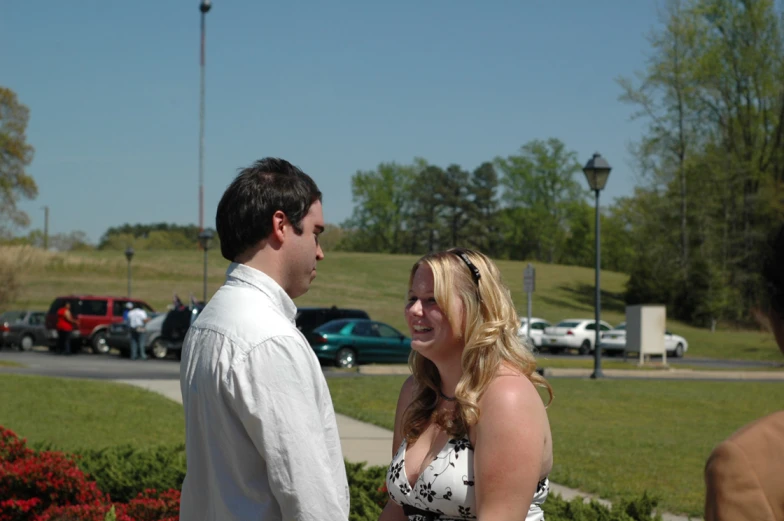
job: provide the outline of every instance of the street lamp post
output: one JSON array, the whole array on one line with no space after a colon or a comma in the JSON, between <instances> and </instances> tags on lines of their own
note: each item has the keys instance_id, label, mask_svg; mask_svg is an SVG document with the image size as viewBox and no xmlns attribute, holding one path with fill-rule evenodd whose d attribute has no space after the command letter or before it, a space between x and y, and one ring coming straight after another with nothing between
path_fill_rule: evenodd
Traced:
<instances>
[{"instance_id":1,"label":"street lamp post","mask_svg":"<svg viewBox=\"0 0 784 521\"><path fill-rule=\"evenodd\" d=\"M610 165L599 153L595 153L591 159L587 162L583 170L590 187L595 193L596 206L595 211L595 313L594 371L590 378L596 379L604 376L601 367L600 335L601 331L600 322L601 312L600 279L601 260L600 253L600 192L605 186L611 170Z\"/></svg>"},{"instance_id":2,"label":"street lamp post","mask_svg":"<svg viewBox=\"0 0 784 521\"><path fill-rule=\"evenodd\" d=\"M128 264L127 277L127 295L130 299L132 293L131 292L131 282L132 278L131 271L131 261L135 253L132 247L128 246L125 251L125 255L127 259Z\"/></svg>"},{"instance_id":3,"label":"street lamp post","mask_svg":"<svg viewBox=\"0 0 784 521\"><path fill-rule=\"evenodd\" d=\"M203 284L203 301L206 305L207 299L207 280L208 258L208 251L211 245L211 242L213 238L213 234L212 230L206 229L200 233L198 237L201 246L204 252Z\"/></svg>"},{"instance_id":4,"label":"street lamp post","mask_svg":"<svg viewBox=\"0 0 784 521\"><path fill-rule=\"evenodd\" d=\"M205 70L206 66L205 57L206 35L206 15L211 8L211 0L201 0L199 8L201 15L200 65L200 123L199 146L199 227L200 231L204 231L203 222L204 198L204 151L205 87Z\"/></svg>"}]
</instances>

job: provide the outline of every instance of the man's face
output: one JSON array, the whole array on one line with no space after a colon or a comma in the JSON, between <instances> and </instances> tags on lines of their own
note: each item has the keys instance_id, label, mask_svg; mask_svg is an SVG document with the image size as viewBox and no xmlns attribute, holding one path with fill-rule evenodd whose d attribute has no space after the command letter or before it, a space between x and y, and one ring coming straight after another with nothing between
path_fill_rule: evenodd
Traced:
<instances>
[{"instance_id":1,"label":"man's face","mask_svg":"<svg viewBox=\"0 0 784 521\"><path fill-rule=\"evenodd\" d=\"M289 224L287 228L287 234L284 246L287 250L286 258L287 262L285 267L287 282L285 289L287 293L292 299L302 295L308 291L310 285L316 276L316 268L317 262L323 259L324 255L319 243L319 236L324 230L325 225L323 215L322 202L316 201L311 205L308 213L303 219L301 225L303 233L299 236Z\"/></svg>"}]
</instances>

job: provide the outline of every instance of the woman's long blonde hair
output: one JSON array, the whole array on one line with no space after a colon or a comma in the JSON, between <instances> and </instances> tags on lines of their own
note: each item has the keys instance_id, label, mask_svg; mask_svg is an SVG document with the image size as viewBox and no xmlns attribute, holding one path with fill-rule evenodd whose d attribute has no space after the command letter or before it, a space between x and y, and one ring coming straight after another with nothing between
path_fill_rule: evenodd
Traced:
<instances>
[{"instance_id":1,"label":"woman's long blonde hair","mask_svg":"<svg viewBox=\"0 0 784 521\"><path fill-rule=\"evenodd\" d=\"M536 372L536 361L531 352L517 337L518 319L509 289L503 282L497 266L485 254L462 248L453 249L425 255L413 265L409 281L409 288L418 269L423 266L430 267L434 278L434 297L447 318L453 330L459 332L464 340L462 359L462 374L455 391L457 405L453 418L442 418L434 415L441 387L440 375L434 363L415 351L410 354L409 365L416 382L413 399L404 415L402 434L410 442L414 442L434 418L451 435L457 437L466 435L469 427L476 424L480 417L478 401L504 364L526 376L533 384L548 389L550 404L553 398L552 388L544 378ZM463 316L454 316L452 304L456 298L462 301L464 311ZM472 268L463 258L468 259L475 268L478 279L472 273Z\"/></svg>"}]
</instances>

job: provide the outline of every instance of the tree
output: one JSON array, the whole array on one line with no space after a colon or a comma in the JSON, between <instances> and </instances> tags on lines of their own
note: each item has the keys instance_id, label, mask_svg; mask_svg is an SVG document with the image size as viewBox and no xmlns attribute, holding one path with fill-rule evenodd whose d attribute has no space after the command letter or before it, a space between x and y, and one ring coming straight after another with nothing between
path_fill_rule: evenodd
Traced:
<instances>
[{"instance_id":1,"label":"tree","mask_svg":"<svg viewBox=\"0 0 784 521\"><path fill-rule=\"evenodd\" d=\"M341 225L348 233L346 247L355 251L367 251L387 253L399 253L404 252L409 232L406 227L408 220L410 196L413 182L419 170L426 167L424 160L415 160L414 165L400 165L396 163L381 163L374 171L358 171L352 178L352 190L354 206L352 216Z\"/></svg>"},{"instance_id":2,"label":"tree","mask_svg":"<svg viewBox=\"0 0 784 521\"><path fill-rule=\"evenodd\" d=\"M570 206L585 198L586 192L573 177L582 170L575 152L567 150L565 144L556 138L551 138L546 141L532 140L521 147L520 154L496 159L496 166L503 173L504 201L508 206L525 208L527 215L525 220L532 225L526 232L534 236L537 247L536 255L537 259L552 263L558 261L559 250L563 247L567 232L566 219Z\"/></svg>"},{"instance_id":3,"label":"tree","mask_svg":"<svg viewBox=\"0 0 784 521\"><path fill-rule=\"evenodd\" d=\"M690 187L687 165L695 149L699 144L700 133L704 130L697 107L697 87L695 75L701 42L703 38L693 17L683 15L685 7L683 0L669 0L662 20L664 27L661 31L653 33L649 38L653 53L647 70L638 76L637 86L628 78L621 78L619 82L623 90L620 99L639 108L633 118L645 118L648 122L648 131L634 150L643 169L650 177L653 184L674 185L673 209L679 216L678 228L680 235L678 256L682 281L688 278L690 253L689 220Z\"/></svg>"},{"instance_id":4,"label":"tree","mask_svg":"<svg viewBox=\"0 0 784 521\"><path fill-rule=\"evenodd\" d=\"M769 228L784 217L784 205L781 196L784 183L784 21L771 0L673 0L668 4L663 27L651 37L653 51L649 66L636 86L624 79L622 100L635 104L649 123L645 137L635 147L636 157L649 183L635 194L631 223L635 254L628 294L630 301L655 291L675 317L697 324L714 324L718 320L747 321L759 295L759 252Z\"/></svg>"},{"instance_id":5,"label":"tree","mask_svg":"<svg viewBox=\"0 0 784 521\"><path fill-rule=\"evenodd\" d=\"M472 246L492 257L499 255L502 250L501 243L502 238L498 212L499 208L498 193L500 182L494 165L490 162L484 162L472 172L468 188L468 192L471 198L470 219L468 228L469 240Z\"/></svg>"},{"instance_id":6,"label":"tree","mask_svg":"<svg viewBox=\"0 0 784 521\"><path fill-rule=\"evenodd\" d=\"M472 204L469 198L469 188L468 184L469 174L457 164L451 164L446 169L443 183L439 189L443 202L447 247L455 247L461 245L467 234L465 228L471 217Z\"/></svg>"},{"instance_id":7,"label":"tree","mask_svg":"<svg viewBox=\"0 0 784 521\"><path fill-rule=\"evenodd\" d=\"M29 117L29 109L18 101L16 94L8 88L0 87L0 232L9 233L11 228L27 226L29 222L28 216L16 207L20 199L32 199L36 197L38 192L37 186L33 178L25 173L25 169L32 161L34 152L33 147L26 143L26 129Z\"/></svg>"},{"instance_id":8,"label":"tree","mask_svg":"<svg viewBox=\"0 0 784 521\"><path fill-rule=\"evenodd\" d=\"M444 224L444 196L442 188L446 182L446 172L440 167L433 165L428 165L417 174L411 185L410 200L411 208L408 219L411 232L408 253L418 253L433 252L440 248L440 241Z\"/></svg>"}]
</instances>

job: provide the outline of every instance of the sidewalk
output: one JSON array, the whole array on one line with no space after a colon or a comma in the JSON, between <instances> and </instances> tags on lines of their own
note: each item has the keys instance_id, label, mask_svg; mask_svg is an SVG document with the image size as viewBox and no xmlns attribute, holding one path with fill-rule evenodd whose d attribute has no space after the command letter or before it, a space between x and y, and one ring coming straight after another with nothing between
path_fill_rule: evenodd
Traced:
<instances>
[{"instance_id":1,"label":"sidewalk","mask_svg":"<svg viewBox=\"0 0 784 521\"><path fill-rule=\"evenodd\" d=\"M392 456L392 432L388 430L350 418L336 413L338 427L340 434L343 453L346 459L353 462L365 462L370 465L388 466ZM126 380L118 380L118 382L137 386L163 395L181 404L182 402L179 380ZM551 491L560 494L564 499L569 500L579 496L588 499L594 499L606 505L611 503L578 490L568 488L551 482ZM689 518L662 513L663 521L688 521ZM366 370L359 370L364 374L372 374ZM359 366L369 368L382 366Z\"/></svg>"}]
</instances>

